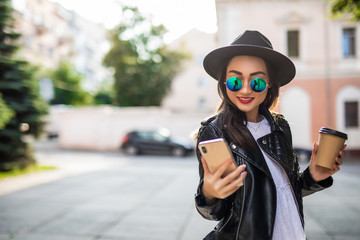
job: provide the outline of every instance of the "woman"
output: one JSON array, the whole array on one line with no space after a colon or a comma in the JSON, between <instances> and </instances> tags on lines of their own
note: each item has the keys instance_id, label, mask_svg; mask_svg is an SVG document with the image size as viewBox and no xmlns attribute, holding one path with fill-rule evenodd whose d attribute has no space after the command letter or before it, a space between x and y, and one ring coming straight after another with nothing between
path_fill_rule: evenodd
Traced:
<instances>
[{"instance_id":1,"label":"woman","mask_svg":"<svg viewBox=\"0 0 360 240\"><path fill-rule=\"evenodd\" d=\"M293 150L291 132L288 124L282 115L270 112L269 109L275 104L279 94L279 88L290 82L295 77L295 66L287 57L278 52L273 50L271 43L264 35L256 31L246 31L229 46L223 47L210 52L204 59L204 67L208 74L218 81L218 91L222 101L217 114L203 122L197 135L197 142L223 137L229 145L238 167L227 175L223 176L231 164L231 159L224 163L215 172L210 172L206 163L198 151L200 182L195 199L198 212L206 219L220 221L214 230L207 235L204 239L240 239L253 240L271 239L276 240L281 239L288 240L305 239L302 197L331 186L333 181L331 175L338 171L341 164L344 149L340 151L334 168L330 170L316 166L314 161L317 149L316 142L313 149L309 167L299 174L299 166Z\"/></svg>"}]
</instances>

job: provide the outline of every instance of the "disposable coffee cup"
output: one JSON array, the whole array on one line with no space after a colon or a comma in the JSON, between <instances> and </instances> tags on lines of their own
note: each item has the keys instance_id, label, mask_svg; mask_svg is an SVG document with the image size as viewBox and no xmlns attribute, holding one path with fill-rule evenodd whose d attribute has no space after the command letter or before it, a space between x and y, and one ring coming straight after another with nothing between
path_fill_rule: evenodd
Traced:
<instances>
[{"instance_id":1,"label":"disposable coffee cup","mask_svg":"<svg viewBox=\"0 0 360 240\"><path fill-rule=\"evenodd\" d=\"M340 150L343 148L344 144L347 139L347 134L334 130L328 128L322 127L319 131L320 135L319 133L318 147L315 161L316 165L324 167L329 169L333 169L335 163L335 159L338 155Z\"/></svg>"}]
</instances>

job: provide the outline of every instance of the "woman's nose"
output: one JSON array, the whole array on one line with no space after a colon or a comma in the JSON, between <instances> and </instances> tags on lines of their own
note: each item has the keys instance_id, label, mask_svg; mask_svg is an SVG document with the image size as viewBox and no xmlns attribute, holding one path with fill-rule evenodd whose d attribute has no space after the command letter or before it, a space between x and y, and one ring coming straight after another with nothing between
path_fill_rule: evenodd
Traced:
<instances>
[{"instance_id":1,"label":"woman's nose","mask_svg":"<svg viewBox=\"0 0 360 240\"><path fill-rule=\"evenodd\" d=\"M240 88L240 92L245 93L243 94L248 94L252 92L252 90L248 81L244 81L246 82L243 82L243 85L241 89Z\"/></svg>"}]
</instances>

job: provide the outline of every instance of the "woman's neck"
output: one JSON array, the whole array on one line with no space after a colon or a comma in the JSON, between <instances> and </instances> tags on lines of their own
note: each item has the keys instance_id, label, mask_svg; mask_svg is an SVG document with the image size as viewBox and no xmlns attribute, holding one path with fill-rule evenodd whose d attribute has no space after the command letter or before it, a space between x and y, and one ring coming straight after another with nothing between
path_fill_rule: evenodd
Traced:
<instances>
[{"instance_id":1,"label":"woman's neck","mask_svg":"<svg viewBox=\"0 0 360 240\"><path fill-rule=\"evenodd\" d=\"M264 119L263 115L261 115L258 111L256 115L254 114L252 115L248 114L246 115L247 119L247 121L256 123L260 122Z\"/></svg>"}]
</instances>

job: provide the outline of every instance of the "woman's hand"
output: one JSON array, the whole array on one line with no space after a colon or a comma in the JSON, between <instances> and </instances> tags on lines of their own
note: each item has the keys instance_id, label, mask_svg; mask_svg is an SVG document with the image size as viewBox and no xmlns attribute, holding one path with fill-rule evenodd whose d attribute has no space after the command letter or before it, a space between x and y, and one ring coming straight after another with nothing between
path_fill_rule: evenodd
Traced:
<instances>
[{"instance_id":1,"label":"woman's hand","mask_svg":"<svg viewBox=\"0 0 360 240\"><path fill-rule=\"evenodd\" d=\"M205 197L206 203L208 205L214 204L216 199L224 199L232 194L242 186L247 173L243 170L246 168L246 165L241 165L224 177L222 177L226 171L231 165L233 160L230 159L221 164L219 168L215 172L211 173L203 157L201 157L201 161L203 166L204 172L204 180L202 188L203 193Z\"/></svg>"},{"instance_id":2,"label":"woman's hand","mask_svg":"<svg viewBox=\"0 0 360 240\"><path fill-rule=\"evenodd\" d=\"M338 157L336 157L335 162L333 169L329 169L324 167L318 166L315 163L316 154L317 154L318 145L315 141L310 161L309 169L312 176L315 181L318 182L324 180L334 174L340 170L340 166L343 162L342 163L342 158L344 155L344 151L346 147L346 144L339 152Z\"/></svg>"}]
</instances>

